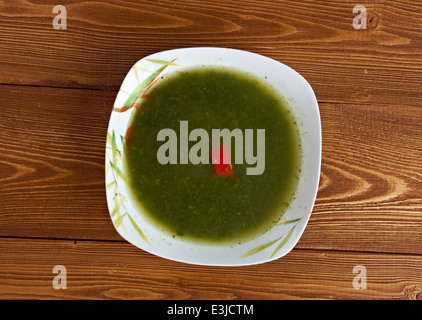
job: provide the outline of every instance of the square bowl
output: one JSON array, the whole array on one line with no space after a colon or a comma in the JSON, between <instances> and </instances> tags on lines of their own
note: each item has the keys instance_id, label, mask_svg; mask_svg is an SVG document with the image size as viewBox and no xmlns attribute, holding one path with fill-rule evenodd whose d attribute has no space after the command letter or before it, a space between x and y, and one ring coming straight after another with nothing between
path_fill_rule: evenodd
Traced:
<instances>
[{"instance_id":1,"label":"square bowl","mask_svg":"<svg viewBox=\"0 0 422 320\"><path fill-rule=\"evenodd\" d=\"M219 266L236 266L258 264L278 259L291 251L299 240L307 224L315 202L319 183L321 160L321 125L317 100L309 83L298 73L286 65L264 56L242 50L208 47L169 50L153 54L140 60L130 69L123 82L115 100L108 127L105 162L106 172L106 188L107 202L111 219L118 233L129 242L141 249L158 256L176 261L193 264ZM295 197L278 223L259 237L237 244L204 244L173 237L156 227L142 212L131 197L128 187L124 164L125 148L125 138L130 120L135 110L132 106L137 103L142 91L152 85L156 79L181 69L194 67L200 65L228 67L252 74L272 86L286 100L297 121L302 148L302 159L299 180Z\"/></svg>"}]
</instances>

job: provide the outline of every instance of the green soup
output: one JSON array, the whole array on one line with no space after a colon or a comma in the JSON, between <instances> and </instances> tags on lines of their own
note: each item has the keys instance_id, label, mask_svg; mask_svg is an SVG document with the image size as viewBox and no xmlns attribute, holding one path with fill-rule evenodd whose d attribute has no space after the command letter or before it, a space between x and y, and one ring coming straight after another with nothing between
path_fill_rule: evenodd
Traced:
<instances>
[{"instance_id":1,"label":"green soup","mask_svg":"<svg viewBox=\"0 0 422 320\"><path fill-rule=\"evenodd\" d=\"M300 139L296 122L286 102L267 84L251 75L229 68L203 66L175 72L157 81L148 92L148 96L134 114L126 137L127 149L126 165L129 170L129 187L133 197L150 220L156 225L173 236L196 241L215 243L240 242L260 235L279 221L295 195L300 170L301 154ZM188 124L190 131L197 128L204 129L210 137L209 146L210 154L212 149L211 140L213 129L240 129L244 134L247 129L253 129L255 141L254 154L258 154L257 129L265 129L265 169L261 174L247 175L247 169L254 166L247 163L233 163L235 144L233 138L231 146L231 166L233 174L221 178L216 172L216 167L212 162L195 164L191 163L181 164L180 140L177 145L177 163L161 164L157 159L157 151L166 142L157 140L158 133L165 128L172 129L181 140L181 122ZM189 150L198 141L188 141Z\"/></svg>"}]
</instances>

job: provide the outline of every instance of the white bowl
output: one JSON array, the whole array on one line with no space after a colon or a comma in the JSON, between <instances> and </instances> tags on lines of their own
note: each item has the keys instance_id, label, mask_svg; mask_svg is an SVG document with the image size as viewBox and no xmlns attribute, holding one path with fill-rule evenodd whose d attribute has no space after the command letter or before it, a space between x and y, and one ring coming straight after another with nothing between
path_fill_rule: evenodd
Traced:
<instances>
[{"instance_id":1,"label":"white bowl","mask_svg":"<svg viewBox=\"0 0 422 320\"><path fill-rule=\"evenodd\" d=\"M129 242L138 247L157 256L177 261L194 264L220 266L236 266L263 263L280 258L292 250L301 236L308 222L316 197L319 182L321 159L321 130L319 110L315 95L309 83L298 73L289 67L272 59L256 54L240 50L221 48L209 48L205 47L170 50L153 54L140 60L130 69L123 82L115 101L108 128L106 151L106 178L107 202L113 224L120 235ZM130 118L135 108L128 108L138 95L156 76L197 65L208 65L232 67L255 75L273 86L289 102L289 106L296 117L302 142L302 156L301 173L295 198L279 222L266 233L255 239L238 244L228 245L212 245L190 242L179 237L174 238L169 234L164 233L152 224L132 201L126 186L123 159L125 150L124 139Z\"/></svg>"}]
</instances>

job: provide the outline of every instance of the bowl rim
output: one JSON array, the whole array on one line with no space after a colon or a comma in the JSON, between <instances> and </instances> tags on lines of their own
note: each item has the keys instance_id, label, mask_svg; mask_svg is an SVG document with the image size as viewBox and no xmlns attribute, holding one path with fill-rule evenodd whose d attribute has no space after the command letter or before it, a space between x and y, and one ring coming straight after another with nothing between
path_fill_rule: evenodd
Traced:
<instances>
[{"instance_id":1,"label":"bowl rim","mask_svg":"<svg viewBox=\"0 0 422 320\"><path fill-rule=\"evenodd\" d=\"M190 264L214 266L239 266L259 264L279 259L291 251L300 239L308 223L316 200L321 170L322 137L321 130L321 121L317 99L311 86L307 80L296 71L283 63L265 56L248 51L230 48L210 47L188 47L157 52L144 57L135 63L125 76L115 100L109 121L107 132L106 154L105 161L105 172L106 196L110 217L116 230L125 240L139 248L154 255L171 260ZM126 203L128 198L116 202L117 194L109 191L118 185L124 185L123 171L119 175L119 154L123 153L124 143L123 136L118 134L115 125L121 125L121 121L126 121L126 127L131 117L131 113L127 113L128 119L124 120L121 116L123 112L117 112L125 99L121 97L126 87L137 88L134 82L135 77L139 81L135 70L149 70L144 63L149 67L156 62L162 65L157 71L163 68L158 75L160 75L165 68L169 73L181 66L167 57L175 57L179 62L181 57L196 55L200 54L207 55L217 54L223 62L227 55L256 60L262 63L268 63L279 68L290 75L303 86L308 98L314 118L312 122L315 127L312 133L315 141L314 150L312 154L313 160L313 175L307 198L309 214L305 214L291 225L288 221L285 234L276 241L266 242L247 251L238 260L227 262L221 260L213 261L189 255L188 250L180 251L188 256L168 254L168 250L157 250L157 246L152 246L146 230L142 229L138 224L147 222L136 214L132 215L133 206L129 203L125 213L121 209L122 203ZM230 254L225 245L200 245L196 243L194 247L200 246L202 250L202 255L212 251L220 247L222 254ZM267 248L277 244L282 246L269 257ZM127 191L124 186L118 193L127 198ZM165 242L173 241L165 236L165 241L159 247L166 246ZM143 75L143 80L148 80L148 76L153 75ZM185 242L188 247L193 243ZM254 259L247 259L254 255ZM111 170L114 175L109 175ZM216 256L215 251L211 256ZM232 63L229 58L228 64ZM256 252L246 255L255 250ZM268 255L263 254L266 250ZM213 62L208 65L215 65Z\"/></svg>"}]
</instances>

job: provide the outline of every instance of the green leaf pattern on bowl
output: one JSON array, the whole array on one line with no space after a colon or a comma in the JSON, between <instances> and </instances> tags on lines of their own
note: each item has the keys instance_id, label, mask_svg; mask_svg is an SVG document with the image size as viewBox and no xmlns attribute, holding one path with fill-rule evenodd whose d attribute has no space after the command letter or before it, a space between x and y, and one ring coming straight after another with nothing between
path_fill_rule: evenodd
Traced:
<instances>
[{"instance_id":1,"label":"green leaf pattern on bowl","mask_svg":"<svg viewBox=\"0 0 422 320\"><path fill-rule=\"evenodd\" d=\"M130 215L126 209L125 204L126 199L119 191L119 187L123 183L128 184L127 170L124 159L126 151L125 139L123 135L119 135L121 139L117 139L115 130L112 130L107 133L107 147L106 158L107 156L106 173L107 177L111 177L107 181L106 190L114 189L114 205L111 209L111 218L116 228L122 227L127 234L125 223L130 223L139 235L146 243L151 244L135 220ZM138 83L137 87L130 93L120 89L120 92L127 94L128 96L122 106L118 108L114 108L112 112L124 112L134 107L140 107L140 103L147 91L160 77L160 75L166 67L170 65L175 66L180 66L174 62L176 59L169 61L153 59L146 60L160 65L159 69L152 71L135 65L132 69ZM141 82L139 80L139 71L152 73ZM118 140L120 143L120 149L118 145Z\"/></svg>"}]
</instances>

